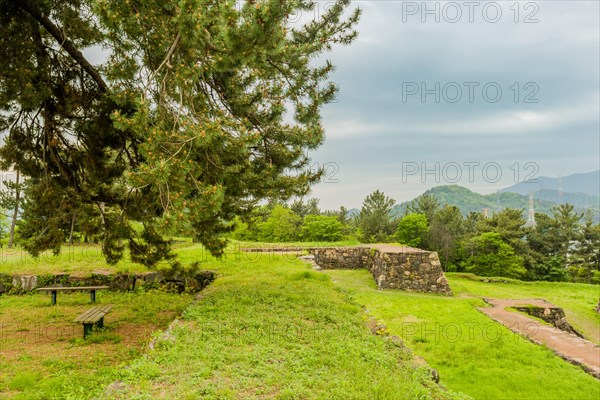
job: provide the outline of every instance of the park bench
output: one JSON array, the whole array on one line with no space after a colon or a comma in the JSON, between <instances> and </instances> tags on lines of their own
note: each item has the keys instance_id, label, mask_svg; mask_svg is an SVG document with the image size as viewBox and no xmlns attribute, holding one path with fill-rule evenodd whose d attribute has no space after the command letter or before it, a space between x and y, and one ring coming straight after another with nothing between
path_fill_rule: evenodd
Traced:
<instances>
[{"instance_id":1,"label":"park bench","mask_svg":"<svg viewBox=\"0 0 600 400\"><path fill-rule=\"evenodd\" d=\"M91 302L95 303L96 297L96 290L108 289L110 286L83 286L79 287L42 287L35 290L42 291L47 291L51 292L52 296L52 305L56 305L57 301L57 292L60 291L66 292L67 291L78 291L85 290L90 291L90 296Z\"/></svg>"},{"instance_id":2,"label":"park bench","mask_svg":"<svg viewBox=\"0 0 600 400\"><path fill-rule=\"evenodd\" d=\"M112 306L108 305L100 306L93 307L80 315L73 322L82 323L83 325L83 337L85 340L92 331L94 325L100 328L104 327L103 323L103 319L111 310Z\"/></svg>"}]
</instances>

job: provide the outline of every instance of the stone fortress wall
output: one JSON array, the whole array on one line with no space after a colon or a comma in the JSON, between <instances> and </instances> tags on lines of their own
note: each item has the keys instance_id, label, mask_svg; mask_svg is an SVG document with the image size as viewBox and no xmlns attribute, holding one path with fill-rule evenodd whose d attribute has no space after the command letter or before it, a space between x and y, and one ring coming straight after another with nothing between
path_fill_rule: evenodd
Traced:
<instances>
[{"instance_id":1,"label":"stone fortress wall","mask_svg":"<svg viewBox=\"0 0 600 400\"><path fill-rule=\"evenodd\" d=\"M315 248L309 249L309 253L313 255L315 263L324 269L366 269L370 271L380 289L396 289L408 291L443 294L452 296L452 292L443 272L437 252L432 252L405 246L383 245L364 245L366 246Z\"/></svg>"}]
</instances>

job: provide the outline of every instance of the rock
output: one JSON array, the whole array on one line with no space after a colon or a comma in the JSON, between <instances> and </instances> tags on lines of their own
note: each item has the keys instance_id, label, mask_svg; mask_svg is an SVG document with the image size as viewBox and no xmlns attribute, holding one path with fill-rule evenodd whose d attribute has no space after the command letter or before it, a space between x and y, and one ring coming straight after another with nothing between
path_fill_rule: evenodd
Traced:
<instances>
[{"instance_id":1,"label":"rock","mask_svg":"<svg viewBox=\"0 0 600 400\"><path fill-rule=\"evenodd\" d=\"M132 290L134 286L135 282L135 277L128 274L122 274L120 275L116 275L110 283L110 288L114 290L127 291Z\"/></svg>"},{"instance_id":2,"label":"rock","mask_svg":"<svg viewBox=\"0 0 600 400\"><path fill-rule=\"evenodd\" d=\"M23 275L21 276L13 276L12 283L13 288L19 291L23 291L24 292L33 290L37 287L38 277L35 275Z\"/></svg>"}]
</instances>

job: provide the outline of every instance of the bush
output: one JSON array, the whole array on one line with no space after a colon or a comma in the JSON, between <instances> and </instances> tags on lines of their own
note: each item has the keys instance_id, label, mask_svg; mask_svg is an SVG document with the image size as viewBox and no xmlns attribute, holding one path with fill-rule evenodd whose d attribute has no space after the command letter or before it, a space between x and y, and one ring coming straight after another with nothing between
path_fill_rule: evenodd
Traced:
<instances>
[{"instance_id":1,"label":"bush","mask_svg":"<svg viewBox=\"0 0 600 400\"><path fill-rule=\"evenodd\" d=\"M413 213L407 215L402 218L396 231L396 238L398 242L408 246L417 247L421 246L429 230L427 218L424 214Z\"/></svg>"},{"instance_id":2,"label":"bush","mask_svg":"<svg viewBox=\"0 0 600 400\"><path fill-rule=\"evenodd\" d=\"M307 215L304 219L304 223L302 227L302 238L306 241L321 241L332 242L341 240L343 236L342 231L342 225L335 216L315 215Z\"/></svg>"},{"instance_id":3,"label":"bush","mask_svg":"<svg viewBox=\"0 0 600 400\"><path fill-rule=\"evenodd\" d=\"M470 255L465 263L466 271L482 276L491 276L515 278L519 279L526 274L523 257L517 256L511 246L503 241L499 233L492 232L487 232L472 238L468 244L468 251Z\"/></svg>"}]
</instances>

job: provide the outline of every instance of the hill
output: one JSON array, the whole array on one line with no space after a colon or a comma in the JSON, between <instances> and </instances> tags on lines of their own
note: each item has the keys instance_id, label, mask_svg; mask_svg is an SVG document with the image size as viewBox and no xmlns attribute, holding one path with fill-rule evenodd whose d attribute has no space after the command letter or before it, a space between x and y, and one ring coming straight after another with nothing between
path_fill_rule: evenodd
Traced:
<instances>
[{"instance_id":1,"label":"hill","mask_svg":"<svg viewBox=\"0 0 600 400\"><path fill-rule=\"evenodd\" d=\"M558 193L560 180L562 179L562 185L563 193L584 194L592 196L597 198L600 197L600 170L587 173L578 173L560 178L542 177L536 178L536 182L530 182L524 181L500 190L502 192L511 192L523 195L527 195L531 192L535 192L549 190L553 190Z\"/></svg>"},{"instance_id":2,"label":"hill","mask_svg":"<svg viewBox=\"0 0 600 400\"><path fill-rule=\"evenodd\" d=\"M500 192L492 194L484 195L474 192L464 187L456 185L445 185L432 188L421 195L431 195L437 198L438 202L442 205L447 204L457 206L461 211L465 215L472 211L477 212L481 212L487 208L491 212L507 208L522 209L525 217L527 216L529 199L528 196L510 192ZM586 204L594 213L596 221L600 214L599 198L582 194L563 194L563 202L571 202L575 205L578 212L583 212L586 208ZM558 193L553 198L552 190L542 191L540 197L534 196L534 207L536 212L541 213L551 213L551 208L557 204ZM409 204L418 198L396 205L392 211L392 215L399 215L403 214ZM594 201L590 201L593 197Z\"/></svg>"}]
</instances>

